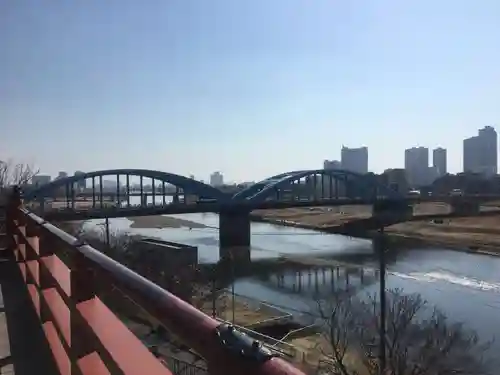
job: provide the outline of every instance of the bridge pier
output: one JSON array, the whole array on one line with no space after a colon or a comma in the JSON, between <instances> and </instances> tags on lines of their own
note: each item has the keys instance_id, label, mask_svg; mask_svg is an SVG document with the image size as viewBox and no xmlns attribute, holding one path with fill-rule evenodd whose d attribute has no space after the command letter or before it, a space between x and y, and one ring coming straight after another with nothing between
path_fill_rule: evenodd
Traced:
<instances>
[{"instance_id":1,"label":"bridge pier","mask_svg":"<svg viewBox=\"0 0 500 375\"><path fill-rule=\"evenodd\" d=\"M232 266L237 267L243 266L247 266L251 261L251 254L249 246L235 246L231 247L220 247L219 252L219 259L231 259L232 263Z\"/></svg>"},{"instance_id":2,"label":"bridge pier","mask_svg":"<svg viewBox=\"0 0 500 375\"><path fill-rule=\"evenodd\" d=\"M456 199L452 200L450 204L451 208L451 212L455 214L460 214L471 215L478 214L480 211L480 206L478 202L476 201L464 200L463 197L459 197L462 199Z\"/></svg>"},{"instance_id":3,"label":"bridge pier","mask_svg":"<svg viewBox=\"0 0 500 375\"><path fill-rule=\"evenodd\" d=\"M408 219L413 216L413 206L404 201L378 201L373 205L372 210L372 216L378 220L385 225L389 225L392 223L397 223Z\"/></svg>"},{"instance_id":4,"label":"bridge pier","mask_svg":"<svg viewBox=\"0 0 500 375\"><path fill-rule=\"evenodd\" d=\"M239 247L249 247L251 242L250 216L248 211L231 210L226 211L221 211L219 215L219 244L220 248Z\"/></svg>"}]
</instances>

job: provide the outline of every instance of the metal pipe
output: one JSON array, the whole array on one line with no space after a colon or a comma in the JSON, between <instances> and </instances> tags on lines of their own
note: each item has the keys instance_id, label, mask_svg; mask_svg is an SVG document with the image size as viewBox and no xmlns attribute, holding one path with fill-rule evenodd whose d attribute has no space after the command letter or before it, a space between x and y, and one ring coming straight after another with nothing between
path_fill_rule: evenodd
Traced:
<instances>
[{"instance_id":1,"label":"metal pipe","mask_svg":"<svg viewBox=\"0 0 500 375\"><path fill-rule=\"evenodd\" d=\"M105 219L105 229L106 241L106 245L109 252L110 249L110 238L109 223L109 219L107 216Z\"/></svg>"}]
</instances>

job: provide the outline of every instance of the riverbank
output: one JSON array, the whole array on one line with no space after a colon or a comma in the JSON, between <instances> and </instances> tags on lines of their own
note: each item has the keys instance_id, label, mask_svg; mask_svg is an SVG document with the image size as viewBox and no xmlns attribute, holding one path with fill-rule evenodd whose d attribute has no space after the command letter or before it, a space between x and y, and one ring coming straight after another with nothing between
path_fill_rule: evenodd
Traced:
<instances>
[{"instance_id":1,"label":"riverbank","mask_svg":"<svg viewBox=\"0 0 500 375\"><path fill-rule=\"evenodd\" d=\"M204 224L192 221L169 216L144 216L140 217L128 217L127 219L132 222L130 226L131 228L142 229L152 229L175 228L182 228L182 227L198 229L203 228L207 228L208 226Z\"/></svg>"},{"instance_id":2,"label":"riverbank","mask_svg":"<svg viewBox=\"0 0 500 375\"><path fill-rule=\"evenodd\" d=\"M457 218L445 220L441 223L434 223L430 221L414 221L397 224L386 228L390 241L400 244L405 244L419 246L438 246L475 253L494 255L500 255L500 217L482 217ZM262 210L251 212L252 221L319 231L333 234L338 233L339 226L349 221L367 218L371 217L371 206L343 206L337 207L298 208L275 210ZM130 227L136 229L189 228L194 229L213 228L202 223L170 216L127 217L131 222ZM449 205L436 203L427 203L416 206L414 212L418 214L436 214L449 212ZM375 233L366 232L361 237L369 239L373 237ZM81 226L80 222L72 222L70 226Z\"/></svg>"},{"instance_id":3,"label":"riverbank","mask_svg":"<svg viewBox=\"0 0 500 375\"><path fill-rule=\"evenodd\" d=\"M385 229L391 241L398 242L414 243L416 245L437 245L470 252L493 255L500 255L500 217L471 217L445 220L441 223L436 223L429 221L416 221L397 224ZM333 208L324 207L314 208L298 208L278 210L269 210L253 211L252 220L281 225L321 231L328 233L338 233L339 226L348 221L363 219L371 216L371 206L344 206ZM428 203L417 206L415 210L415 214L436 214L449 212L449 207L445 204ZM363 236L370 239L376 234L368 232Z\"/></svg>"}]
</instances>

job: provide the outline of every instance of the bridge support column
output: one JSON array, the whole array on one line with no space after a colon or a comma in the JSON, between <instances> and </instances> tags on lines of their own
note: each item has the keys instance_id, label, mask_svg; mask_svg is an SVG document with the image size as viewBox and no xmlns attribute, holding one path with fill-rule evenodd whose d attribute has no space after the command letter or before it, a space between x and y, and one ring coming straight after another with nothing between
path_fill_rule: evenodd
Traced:
<instances>
[{"instance_id":1,"label":"bridge support column","mask_svg":"<svg viewBox=\"0 0 500 375\"><path fill-rule=\"evenodd\" d=\"M457 214L474 215L479 213L480 211L480 206L478 202L473 201L469 201L461 199L459 199L451 201L451 209L452 213Z\"/></svg>"},{"instance_id":2,"label":"bridge support column","mask_svg":"<svg viewBox=\"0 0 500 375\"><path fill-rule=\"evenodd\" d=\"M379 201L374 204L372 208L372 217L376 218L379 222L385 226L390 225L401 222L407 220L413 216L413 206L404 201Z\"/></svg>"},{"instance_id":3,"label":"bridge support column","mask_svg":"<svg viewBox=\"0 0 500 375\"><path fill-rule=\"evenodd\" d=\"M243 211L222 211L219 215L219 245L221 249L232 247L249 247L251 240L250 217L249 212Z\"/></svg>"},{"instance_id":4,"label":"bridge support column","mask_svg":"<svg viewBox=\"0 0 500 375\"><path fill-rule=\"evenodd\" d=\"M45 198L42 196L38 198L38 210L39 215L43 215L44 214Z\"/></svg>"}]
</instances>

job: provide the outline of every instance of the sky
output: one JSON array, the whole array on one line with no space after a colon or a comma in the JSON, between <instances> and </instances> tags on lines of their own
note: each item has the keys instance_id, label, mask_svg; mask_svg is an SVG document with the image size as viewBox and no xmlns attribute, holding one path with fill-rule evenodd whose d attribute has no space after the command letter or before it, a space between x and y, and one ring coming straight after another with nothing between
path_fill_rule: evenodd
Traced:
<instances>
[{"instance_id":1,"label":"sky","mask_svg":"<svg viewBox=\"0 0 500 375\"><path fill-rule=\"evenodd\" d=\"M0 159L34 163L46 174L56 175L58 171L91 171L114 168L145 168L208 179L209 173L219 170L231 181L259 180L284 171L322 168L323 159L339 159L341 145L369 147L369 169L375 172L404 165L404 149L415 146L448 148L448 167L451 172L462 171L462 139L475 135L479 127L500 124L500 1L496 0L150 0L83 0L61 1L37 0L0 0Z\"/></svg>"}]
</instances>

